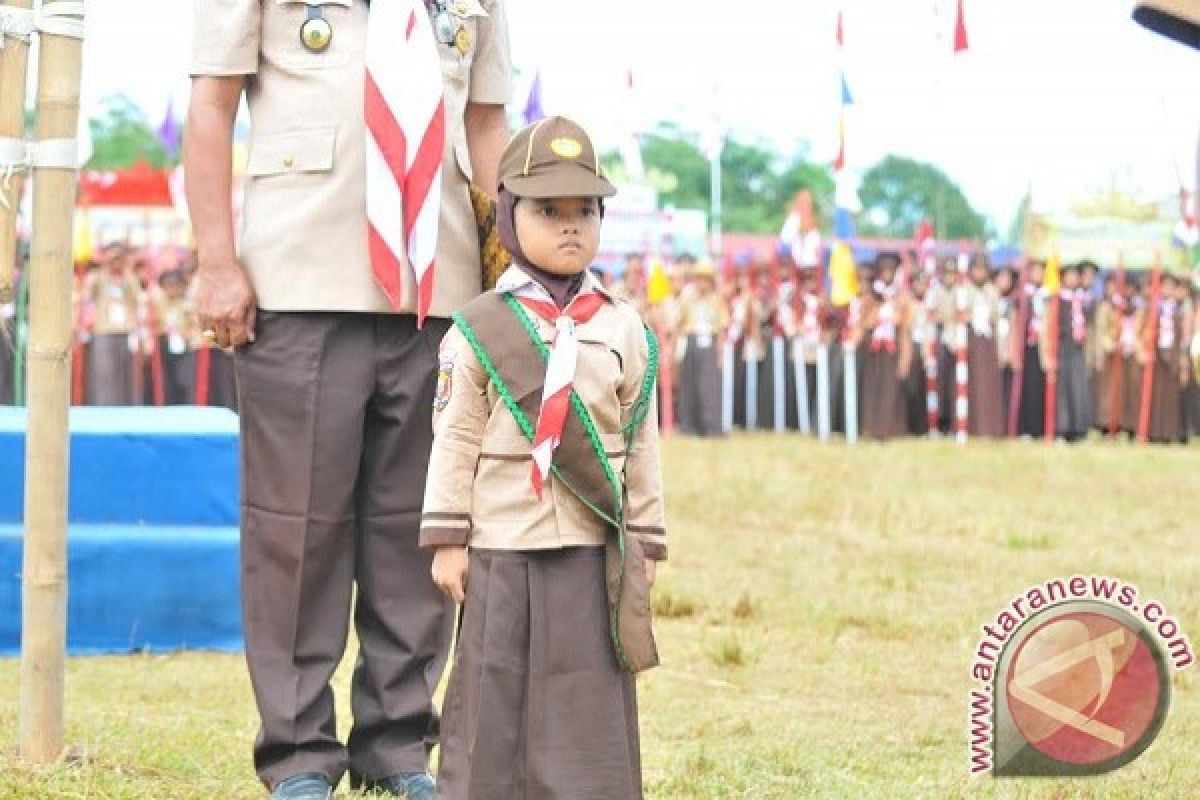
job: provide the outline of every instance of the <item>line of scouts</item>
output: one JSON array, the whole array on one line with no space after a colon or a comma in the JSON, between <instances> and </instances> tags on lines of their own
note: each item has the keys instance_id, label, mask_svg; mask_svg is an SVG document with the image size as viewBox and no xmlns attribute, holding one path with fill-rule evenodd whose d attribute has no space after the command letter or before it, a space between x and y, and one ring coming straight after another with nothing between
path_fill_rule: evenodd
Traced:
<instances>
[{"instance_id":1,"label":"line of scouts","mask_svg":"<svg viewBox=\"0 0 1200 800\"><path fill-rule=\"evenodd\" d=\"M72 402L77 405L112 406L147 405L216 405L236 409L236 391L231 357L202 338L192 298L193 258L176 259L172 253L161 259L118 238L99 248L94 259L81 265L74 290ZM0 340L0 405L23 403L24 368L23 364L28 327L17 308L17 299L24 300L24 287L19 280L15 301L0 307L0 319L9 334ZM160 259L165 267L154 271L152 263Z\"/></svg>"},{"instance_id":2,"label":"line of scouts","mask_svg":"<svg viewBox=\"0 0 1200 800\"><path fill-rule=\"evenodd\" d=\"M846 306L834 307L822 287L820 271L805 268L772 278L767 264L751 265L728 281L707 262L679 261L680 290L648 311L674 339L673 387L676 428L689 435L716 435L730 428L820 432L823 416L830 432L846 433L848 417L861 435L874 439L956 432L960 394L966 399L966 432L973 437L1021 436L1041 439L1046 433L1047 372L1056 376L1054 435L1072 443L1094 430L1136 435L1143 415L1143 373L1153 364L1146 433L1151 442L1181 442L1200 431L1200 330L1195 323L1196 296L1186 281L1166 272L1153 308L1148 274L1104 274L1090 261L1062 268L1058 293L1044 288L1045 264L1030 261L1023 277L1015 268L992 269L985 256L971 256L964 276L953 256L931 264L929 269L904 269L897 254L883 253L870 266L859 267L857 295ZM617 290L637 297L645 283L635 260ZM958 331L965 328L966 386L958 391ZM1057 316L1057 341L1049 342L1051 307ZM846 379L846 368L856 371L852 387Z\"/></svg>"}]
</instances>

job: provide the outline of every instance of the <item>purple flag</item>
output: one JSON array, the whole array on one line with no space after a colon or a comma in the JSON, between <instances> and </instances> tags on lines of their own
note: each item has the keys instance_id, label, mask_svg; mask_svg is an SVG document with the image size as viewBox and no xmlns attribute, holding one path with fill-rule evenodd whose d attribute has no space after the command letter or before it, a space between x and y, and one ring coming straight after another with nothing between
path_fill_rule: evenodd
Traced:
<instances>
[{"instance_id":1,"label":"purple flag","mask_svg":"<svg viewBox=\"0 0 1200 800\"><path fill-rule=\"evenodd\" d=\"M537 71L531 85L525 106L523 112L524 120L526 125L531 124L545 117L545 113L543 109L541 97L541 90L540 71Z\"/></svg>"},{"instance_id":2,"label":"purple flag","mask_svg":"<svg viewBox=\"0 0 1200 800\"><path fill-rule=\"evenodd\" d=\"M172 161L176 159L180 151L182 142L182 131L173 112L173 100L169 100L163 121L157 131L157 135L166 152L167 160Z\"/></svg>"}]
</instances>

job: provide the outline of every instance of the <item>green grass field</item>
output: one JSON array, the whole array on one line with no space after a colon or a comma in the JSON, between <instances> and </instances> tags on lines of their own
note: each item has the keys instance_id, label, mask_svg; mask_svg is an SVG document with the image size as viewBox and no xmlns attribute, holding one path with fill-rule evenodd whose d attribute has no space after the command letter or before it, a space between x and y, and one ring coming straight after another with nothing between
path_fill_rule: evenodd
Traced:
<instances>
[{"instance_id":1,"label":"green grass field","mask_svg":"<svg viewBox=\"0 0 1200 800\"><path fill-rule=\"evenodd\" d=\"M1173 708L1157 741L1141 758L1116 773L1092 779L999 781L968 777L966 736L970 662L983 624L1030 584L1075 574L1116 575L1157 599L1200 643L1200 458L1195 448L1150 449L1094 443L1074 448L1015 443L956 445L918 441L852 447L761 435L714 442L673 439L665 448L672 558L657 586L658 630L664 665L641 680L645 774L649 798L1192 798L1200 796L1200 761L1194 756L1200 732L1200 690L1193 670L1175 674ZM18 664L0 660L0 798L126 799L263 797L248 762L256 722L241 657L200 654L73 659L68 666L68 738L75 757L53 768L32 768L15 759ZM338 673L339 705L347 708L348 668Z\"/></svg>"}]
</instances>

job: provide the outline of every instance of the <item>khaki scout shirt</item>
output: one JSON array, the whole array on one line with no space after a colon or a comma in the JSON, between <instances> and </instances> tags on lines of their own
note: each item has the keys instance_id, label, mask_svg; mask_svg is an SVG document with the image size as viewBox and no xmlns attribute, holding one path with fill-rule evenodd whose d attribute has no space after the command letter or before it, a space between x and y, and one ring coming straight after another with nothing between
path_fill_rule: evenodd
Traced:
<instances>
[{"instance_id":1,"label":"khaki scout shirt","mask_svg":"<svg viewBox=\"0 0 1200 800\"><path fill-rule=\"evenodd\" d=\"M139 300L142 290L136 279L131 275L117 277L106 271L98 274L87 290L87 295L94 307L94 318L93 331L98 335L127 334L133 332L138 326L138 314Z\"/></svg>"},{"instance_id":2,"label":"khaki scout shirt","mask_svg":"<svg viewBox=\"0 0 1200 800\"><path fill-rule=\"evenodd\" d=\"M332 40L326 52L312 53L301 44L300 29L307 18L306 0L196 0L192 76L248 75L247 96L252 124L239 251L262 308L275 311L327 311L388 312L393 310L373 279L367 249L365 183L364 61L368 10L366 0L312 0L332 27ZM447 137L442 174L442 203L432 315L445 316L481 292L478 234L467 187L472 176L464 124L466 103L505 104L511 97L511 65L504 0L463 0L449 4L457 25L465 28L471 46L464 55L453 45L438 44L445 87ZM415 311L415 290L411 270L404 270L401 312Z\"/></svg>"},{"instance_id":3,"label":"khaki scout shirt","mask_svg":"<svg viewBox=\"0 0 1200 800\"><path fill-rule=\"evenodd\" d=\"M551 475L540 503L531 488L531 446L497 392L462 333L454 326L445 337L440 352L439 386L434 411L434 439L426 489L420 539L422 546L462 545L485 549L534 550L605 544L605 524ZM642 321L631 306L610 296L590 274L586 280L609 300L588 322L578 325L579 359L573 386L593 418L612 466L619 477L625 469L627 531L641 541L647 558L667 558L656 407L652 406L627 455L621 428L639 394L649 355ZM555 327L531 313L546 344L552 340Z\"/></svg>"}]
</instances>

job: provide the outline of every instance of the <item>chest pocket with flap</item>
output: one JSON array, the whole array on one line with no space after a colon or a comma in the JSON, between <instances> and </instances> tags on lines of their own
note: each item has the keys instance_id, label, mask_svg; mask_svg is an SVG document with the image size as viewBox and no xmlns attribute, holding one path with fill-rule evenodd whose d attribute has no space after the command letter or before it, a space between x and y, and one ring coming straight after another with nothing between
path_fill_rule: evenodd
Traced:
<instances>
[{"instance_id":1,"label":"chest pocket with flap","mask_svg":"<svg viewBox=\"0 0 1200 800\"><path fill-rule=\"evenodd\" d=\"M333 167L337 130L333 127L325 127L256 135L253 140L247 164L247 175L254 177L289 174L330 172Z\"/></svg>"}]
</instances>

